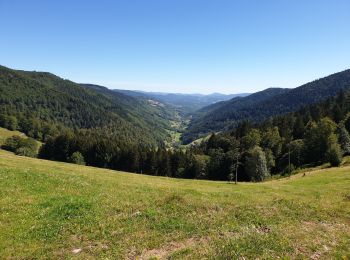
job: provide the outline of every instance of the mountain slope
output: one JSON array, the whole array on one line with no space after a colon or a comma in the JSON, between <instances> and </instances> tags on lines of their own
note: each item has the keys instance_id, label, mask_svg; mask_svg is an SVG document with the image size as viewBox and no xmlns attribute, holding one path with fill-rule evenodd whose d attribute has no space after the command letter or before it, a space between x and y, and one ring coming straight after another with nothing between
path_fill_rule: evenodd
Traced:
<instances>
[{"instance_id":1,"label":"mountain slope","mask_svg":"<svg viewBox=\"0 0 350 260\"><path fill-rule=\"evenodd\" d=\"M215 104L211 107L202 108L203 112L193 119L186 132L183 136L183 141L188 142L196 138L201 135L206 134L211 131L217 131L226 130L236 125L243 120L248 120L254 122L260 121L269 117L297 110L303 106L316 103L330 97L334 96L342 90L346 90L350 89L350 70L346 70L306 84L294 89L268 89L243 98L230 100L219 104ZM264 95L262 99L260 95Z\"/></svg>"},{"instance_id":2,"label":"mountain slope","mask_svg":"<svg viewBox=\"0 0 350 260\"><path fill-rule=\"evenodd\" d=\"M270 98L286 92L291 91L289 89L277 88L271 88L252 94L246 97L237 97L232 99L228 101L219 102L201 109L195 113L189 126L183 136L183 141L186 143L191 141L204 134L208 133L212 131L224 130L230 124L225 120L221 120L239 116L243 116L242 111L246 110L253 106ZM246 112L244 116L248 116Z\"/></svg>"},{"instance_id":3,"label":"mountain slope","mask_svg":"<svg viewBox=\"0 0 350 260\"><path fill-rule=\"evenodd\" d=\"M91 84L79 84L85 88L91 89L99 93L112 100L112 102L118 104L123 103L123 108L127 110L129 114L138 119L143 118L149 125L163 129L169 129L169 120L174 120L175 112L173 107L155 103L150 100L143 98L137 98L121 93L114 91L102 86Z\"/></svg>"},{"instance_id":4,"label":"mountain slope","mask_svg":"<svg viewBox=\"0 0 350 260\"><path fill-rule=\"evenodd\" d=\"M0 67L0 101L1 115L8 117L15 117L19 122L19 127L27 134L31 131L41 132L34 135L42 135L48 125L50 128L53 124L73 129L78 128L99 128L106 127L110 128L113 133L128 142L141 142L154 145L161 142L167 134L165 128L170 127L168 122L167 115L149 104L141 102L134 98L105 89L101 90L84 87L71 81L62 79L52 74L43 72L30 72L14 70L4 67ZM34 129L27 130L22 128L33 126L34 122L41 128L37 131ZM43 122L47 123L45 126Z\"/></svg>"}]
</instances>

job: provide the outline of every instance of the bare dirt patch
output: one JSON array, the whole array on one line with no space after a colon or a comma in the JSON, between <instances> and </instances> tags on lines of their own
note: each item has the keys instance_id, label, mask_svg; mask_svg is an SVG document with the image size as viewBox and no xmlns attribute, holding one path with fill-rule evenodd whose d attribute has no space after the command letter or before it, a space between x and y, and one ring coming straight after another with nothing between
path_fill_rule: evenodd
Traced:
<instances>
[{"instance_id":1,"label":"bare dirt patch","mask_svg":"<svg viewBox=\"0 0 350 260\"><path fill-rule=\"evenodd\" d=\"M135 258L137 259L144 260L152 258L162 259L166 259L168 256L177 251L180 250L188 248L194 247L200 244L204 244L208 242L209 238L205 237L200 237L202 238L190 238L184 241L178 242L172 242L167 244L162 247L156 249L148 250L143 251L143 253L139 256Z\"/></svg>"}]
</instances>

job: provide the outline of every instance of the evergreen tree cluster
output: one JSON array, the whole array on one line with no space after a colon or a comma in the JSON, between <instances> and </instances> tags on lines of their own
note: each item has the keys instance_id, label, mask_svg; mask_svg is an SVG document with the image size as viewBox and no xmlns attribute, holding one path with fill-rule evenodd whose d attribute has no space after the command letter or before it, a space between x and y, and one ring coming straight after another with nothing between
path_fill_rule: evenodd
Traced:
<instances>
[{"instance_id":1,"label":"evergreen tree cluster","mask_svg":"<svg viewBox=\"0 0 350 260\"><path fill-rule=\"evenodd\" d=\"M48 140L41 148L39 154L40 158L86 165L138 173L148 174L162 176L188 178L195 178L200 177L196 170L197 165L196 160L192 154L179 151L171 151L160 146L157 148L141 145L131 145L127 143L123 143L115 136L106 132L99 132L88 130L79 130L75 132L68 131Z\"/></svg>"},{"instance_id":2,"label":"evergreen tree cluster","mask_svg":"<svg viewBox=\"0 0 350 260\"><path fill-rule=\"evenodd\" d=\"M4 143L1 147L3 149L13 152L18 155L30 157L36 157L38 152L38 142L35 140L31 138L27 138L18 136L13 136L8 138L7 138Z\"/></svg>"},{"instance_id":3,"label":"evergreen tree cluster","mask_svg":"<svg viewBox=\"0 0 350 260\"><path fill-rule=\"evenodd\" d=\"M122 141L108 129L67 131L53 138L49 138L41 149L39 156L45 159L69 162L132 172L162 176L185 178L196 178L216 180L234 180L236 172L239 181L262 181L272 175L281 173L289 175L294 169L310 165L316 165L329 162L332 166L339 166L343 155L349 154L350 142L350 94L343 92L341 94L322 103L304 108L296 112L269 119L259 124L252 124L248 122L242 122L239 126L228 132L217 134L212 134L208 140L200 145L191 147L185 152L181 150L167 150L164 146L152 147L141 144L135 145Z\"/></svg>"},{"instance_id":4,"label":"evergreen tree cluster","mask_svg":"<svg viewBox=\"0 0 350 260\"><path fill-rule=\"evenodd\" d=\"M321 103L303 108L299 111L268 119L261 123L253 124L249 122L243 122L233 130L223 133L211 135L208 141L193 149L196 153L209 156L206 173L206 177L210 179L227 180L232 180L232 169L237 169L239 180L252 181L261 181L273 174L289 174L293 169L310 165L317 165L328 162L333 166L339 166L344 155L349 155L350 149L350 93L342 92L337 97L331 98Z\"/></svg>"},{"instance_id":5,"label":"evergreen tree cluster","mask_svg":"<svg viewBox=\"0 0 350 260\"><path fill-rule=\"evenodd\" d=\"M57 77L51 74L15 71L0 66L0 127L24 132L29 138L14 137L7 140L3 148L10 150L18 154L29 156L36 156L37 144L32 138L45 142L38 153L40 158L153 175L184 178L195 178L233 181L238 175L238 180L253 181L262 181L271 175L281 173L288 174L295 168L326 163L336 166L340 165L343 155L350 155L350 93L341 91L337 96L317 104L307 106L295 112L272 117L258 123L254 120L241 122L235 126L218 134L212 134L208 140L198 145L191 146L184 151L180 149L167 149L164 144L167 128L172 115L166 108L149 106L145 103L96 85L80 85ZM327 86L327 78L321 81L321 94L316 97L317 100L331 94L337 89L342 89L349 79L348 72L329 77L329 84L338 86L331 92ZM274 95L281 97L274 89L260 98L267 100ZM311 93L315 93L316 81L310 85ZM262 107L255 112L267 116ZM250 97L251 103L258 97ZM297 99L292 100L289 104L295 104ZM301 94L300 89L294 93Z\"/></svg>"}]
</instances>

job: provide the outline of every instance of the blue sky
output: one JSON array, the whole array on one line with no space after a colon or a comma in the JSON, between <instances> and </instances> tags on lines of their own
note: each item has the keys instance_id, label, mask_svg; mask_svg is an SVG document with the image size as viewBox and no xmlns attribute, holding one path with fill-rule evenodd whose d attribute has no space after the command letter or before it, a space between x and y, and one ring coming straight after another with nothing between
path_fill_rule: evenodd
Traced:
<instances>
[{"instance_id":1,"label":"blue sky","mask_svg":"<svg viewBox=\"0 0 350 260\"><path fill-rule=\"evenodd\" d=\"M205 93L218 92L227 93L252 92L273 86L286 87L296 87L304 83L329 74L350 68L350 0L344 0L226 0L133 0L117 1L98 0L93 1L67 0L48 1L44 0L0 0L0 64L17 69L47 71L77 82L101 84L111 88L138 89L153 91L195 93Z\"/></svg>"}]
</instances>

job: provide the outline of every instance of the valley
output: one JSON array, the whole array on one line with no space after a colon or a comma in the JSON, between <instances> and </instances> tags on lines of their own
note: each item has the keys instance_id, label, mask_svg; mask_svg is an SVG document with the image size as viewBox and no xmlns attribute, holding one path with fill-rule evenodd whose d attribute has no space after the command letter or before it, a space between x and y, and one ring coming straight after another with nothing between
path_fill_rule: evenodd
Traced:
<instances>
[{"instance_id":1,"label":"valley","mask_svg":"<svg viewBox=\"0 0 350 260\"><path fill-rule=\"evenodd\" d=\"M21 155L65 162L73 162L90 166L154 175L181 178L219 180L232 180L236 174L239 181L262 181L272 176L287 176L300 169L329 163L333 166L339 166L343 156L350 155L350 71L346 70L308 83L294 89L272 88L250 94L245 93L232 95L214 93L209 95L150 92L123 90L112 90L100 85L75 83L46 72L29 72L0 67L0 127L21 132L30 139L17 138L9 140L3 148ZM40 149L36 147L36 141L43 143Z\"/></svg>"},{"instance_id":2,"label":"valley","mask_svg":"<svg viewBox=\"0 0 350 260\"><path fill-rule=\"evenodd\" d=\"M0 260L91 260L95 259L156 260L268 260L273 259L350 260L350 0L266 1L155 0L117 1L0 1L1 24L0 59Z\"/></svg>"}]
</instances>

